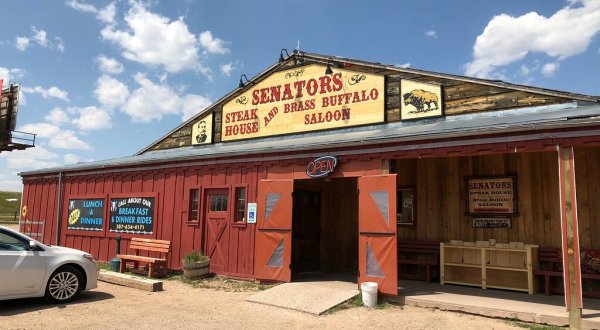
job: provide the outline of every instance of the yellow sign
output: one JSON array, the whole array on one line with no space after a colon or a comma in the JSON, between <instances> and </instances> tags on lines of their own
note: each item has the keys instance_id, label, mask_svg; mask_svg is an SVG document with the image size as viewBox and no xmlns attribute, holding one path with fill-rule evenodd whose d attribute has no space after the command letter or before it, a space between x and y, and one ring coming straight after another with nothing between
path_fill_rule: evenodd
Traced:
<instances>
[{"instance_id":1,"label":"yellow sign","mask_svg":"<svg viewBox=\"0 0 600 330\"><path fill-rule=\"evenodd\" d=\"M193 124L192 129L192 145L204 144L208 144L212 143L212 138L213 116L212 112L199 120Z\"/></svg>"},{"instance_id":2,"label":"yellow sign","mask_svg":"<svg viewBox=\"0 0 600 330\"><path fill-rule=\"evenodd\" d=\"M325 74L325 65L310 65L302 67L278 72L257 84L223 106L221 140L226 141L344 127L384 122L384 76L356 72L334 68L333 74Z\"/></svg>"},{"instance_id":3,"label":"yellow sign","mask_svg":"<svg viewBox=\"0 0 600 330\"><path fill-rule=\"evenodd\" d=\"M22 208L21 214L25 217L27 214L27 207L25 204Z\"/></svg>"}]
</instances>

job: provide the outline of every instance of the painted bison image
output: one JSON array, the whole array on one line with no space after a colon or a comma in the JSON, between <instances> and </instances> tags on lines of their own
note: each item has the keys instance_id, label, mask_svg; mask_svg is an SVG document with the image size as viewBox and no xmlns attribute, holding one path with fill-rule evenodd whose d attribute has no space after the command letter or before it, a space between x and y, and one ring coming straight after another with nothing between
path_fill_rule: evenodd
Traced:
<instances>
[{"instance_id":1,"label":"painted bison image","mask_svg":"<svg viewBox=\"0 0 600 330\"><path fill-rule=\"evenodd\" d=\"M404 105L412 105L418 110L415 112L426 112L438 109L438 96L434 93L420 89L415 89L410 92L403 95ZM424 108L427 107L427 109Z\"/></svg>"}]
</instances>

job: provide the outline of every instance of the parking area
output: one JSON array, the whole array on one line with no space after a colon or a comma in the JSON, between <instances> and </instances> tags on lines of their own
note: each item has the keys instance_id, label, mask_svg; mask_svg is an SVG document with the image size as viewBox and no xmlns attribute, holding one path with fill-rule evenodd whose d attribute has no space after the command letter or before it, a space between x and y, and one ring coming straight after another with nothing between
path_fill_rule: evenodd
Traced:
<instances>
[{"instance_id":1,"label":"parking area","mask_svg":"<svg viewBox=\"0 0 600 330\"><path fill-rule=\"evenodd\" d=\"M252 289L241 292L228 292L207 288L196 288L188 284L175 280L164 282L165 291L152 293L101 282L97 289L85 293L75 302L65 305L49 305L42 299L26 299L0 302L0 329L134 329L138 328L171 329L185 329L194 328L211 329L234 328L238 329L259 328L329 328L340 327L352 329L378 328L429 329L466 329L475 328L498 329L513 329L518 328L502 320L491 319L470 315L407 306L403 307L391 305L378 309L369 309L365 307L354 307L340 310L321 316L316 316L296 311L244 301L246 297L255 293Z\"/></svg>"}]
</instances>

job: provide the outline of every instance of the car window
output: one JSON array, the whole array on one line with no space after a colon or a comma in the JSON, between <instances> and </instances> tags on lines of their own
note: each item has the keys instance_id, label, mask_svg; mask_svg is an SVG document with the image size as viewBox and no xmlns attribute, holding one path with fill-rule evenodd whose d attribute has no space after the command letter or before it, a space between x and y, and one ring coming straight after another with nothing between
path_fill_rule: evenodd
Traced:
<instances>
[{"instance_id":1,"label":"car window","mask_svg":"<svg viewBox=\"0 0 600 330\"><path fill-rule=\"evenodd\" d=\"M14 236L4 231L0 231L0 250L7 251L24 251L29 249L29 243L22 239Z\"/></svg>"}]
</instances>

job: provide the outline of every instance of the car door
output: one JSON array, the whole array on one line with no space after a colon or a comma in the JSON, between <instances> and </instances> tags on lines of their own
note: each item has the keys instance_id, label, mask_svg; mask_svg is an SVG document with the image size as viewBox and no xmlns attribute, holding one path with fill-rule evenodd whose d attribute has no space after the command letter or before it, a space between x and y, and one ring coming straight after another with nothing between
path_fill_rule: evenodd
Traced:
<instances>
[{"instance_id":1,"label":"car door","mask_svg":"<svg viewBox=\"0 0 600 330\"><path fill-rule=\"evenodd\" d=\"M29 251L29 241L19 236L0 228L0 280L0 296L27 295L40 291L46 271L46 263L44 255L45 251Z\"/></svg>"}]
</instances>

